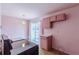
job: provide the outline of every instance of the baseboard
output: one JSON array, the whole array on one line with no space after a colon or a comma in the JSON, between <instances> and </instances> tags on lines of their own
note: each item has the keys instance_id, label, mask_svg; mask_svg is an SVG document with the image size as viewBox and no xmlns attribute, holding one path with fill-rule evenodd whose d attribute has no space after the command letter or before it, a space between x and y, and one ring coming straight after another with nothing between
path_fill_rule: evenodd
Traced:
<instances>
[{"instance_id":1,"label":"baseboard","mask_svg":"<svg viewBox=\"0 0 79 59\"><path fill-rule=\"evenodd\" d=\"M69 54L62 51L58 50L54 48L51 49L53 50L60 54L61 55L69 55Z\"/></svg>"}]
</instances>

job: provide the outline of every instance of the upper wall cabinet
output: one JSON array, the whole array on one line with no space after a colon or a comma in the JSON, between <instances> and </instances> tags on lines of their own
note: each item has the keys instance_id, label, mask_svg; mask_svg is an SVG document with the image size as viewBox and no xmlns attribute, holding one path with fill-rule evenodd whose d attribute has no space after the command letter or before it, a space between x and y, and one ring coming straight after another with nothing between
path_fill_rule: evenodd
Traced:
<instances>
[{"instance_id":1,"label":"upper wall cabinet","mask_svg":"<svg viewBox=\"0 0 79 59\"><path fill-rule=\"evenodd\" d=\"M58 15L45 18L42 20L42 27L43 29L52 28L54 26L52 26L54 22L57 22L66 20L66 16L63 12L63 14L60 14Z\"/></svg>"},{"instance_id":2,"label":"upper wall cabinet","mask_svg":"<svg viewBox=\"0 0 79 59\"><path fill-rule=\"evenodd\" d=\"M42 27L45 28L50 28L50 18L48 17L49 18L44 18L42 21Z\"/></svg>"},{"instance_id":3,"label":"upper wall cabinet","mask_svg":"<svg viewBox=\"0 0 79 59\"><path fill-rule=\"evenodd\" d=\"M61 21L66 20L66 15L64 14L60 14L56 16L56 21Z\"/></svg>"},{"instance_id":4,"label":"upper wall cabinet","mask_svg":"<svg viewBox=\"0 0 79 59\"><path fill-rule=\"evenodd\" d=\"M50 18L50 22L52 22L56 21L56 16L51 16Z\"/></svg>"}]
</instances>

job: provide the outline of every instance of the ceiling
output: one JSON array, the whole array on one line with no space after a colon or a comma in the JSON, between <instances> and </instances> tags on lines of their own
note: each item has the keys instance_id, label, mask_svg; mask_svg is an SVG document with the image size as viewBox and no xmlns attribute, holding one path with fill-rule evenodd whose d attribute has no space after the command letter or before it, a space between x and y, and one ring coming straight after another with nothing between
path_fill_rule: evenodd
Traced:
<instances>
[{"instance_id":1,"label":"ceiling","mask_svg":"<svg viewBox=\"0 0 79 59\"><path fill-rule=\"evenodd\" d=\"M66 8L70 8L69 7L77 5L76 3L3 3L2 2L1 7L2 11L1 9L2 15L4 15L11 16L25 19L32 19L42 16L42 15L46 15L48 13L53 12L57 10L61 10Z\"/></svg>"}]
</instances>

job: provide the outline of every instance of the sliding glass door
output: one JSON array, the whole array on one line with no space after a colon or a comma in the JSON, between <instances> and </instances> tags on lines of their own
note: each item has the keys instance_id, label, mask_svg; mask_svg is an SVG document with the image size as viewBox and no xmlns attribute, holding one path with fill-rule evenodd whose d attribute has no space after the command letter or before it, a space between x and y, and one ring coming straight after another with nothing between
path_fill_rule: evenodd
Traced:
<instances>
[{"instance_id":1,"label":"sliding glass door","mask_svg":"<svg viewBox=\"0 0 79 59\"><path fill-rule=\"evenodd\" d=\"M31 41L37 44L39 44L40 34L40 22L35 22L33 23L32 21L31 26Z\"/></svg>"}]
</instances>

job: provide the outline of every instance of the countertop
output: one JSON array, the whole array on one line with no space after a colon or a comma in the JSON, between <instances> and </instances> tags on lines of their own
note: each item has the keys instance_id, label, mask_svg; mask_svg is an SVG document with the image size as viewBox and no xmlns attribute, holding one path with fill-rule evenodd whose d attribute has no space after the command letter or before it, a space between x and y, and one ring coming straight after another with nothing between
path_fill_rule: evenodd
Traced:
<instances>
[{"instance_id":1,"label":"countertop","mask_svg":"<svg viewBox=\"0 0 79 59\"><path fill-rule=\"evenodd\" d=\"M11 51L11 55L17 55L23 52L24 51L25 51L35 46L36 46L36 44L31 42L29 44L24 47L21 46L17 48L12 49Z\"/></svg>"},{"instance_id":2,"label":"countertop","mask_svg":"<svg viewBox=\"0 0 79 59\"><path fill-rule=\"evenodd\" d=\"M41 36L48 37L53 35L49 35L43 34L45 35L39 35Z\"/></svg>"}]
</instances>

